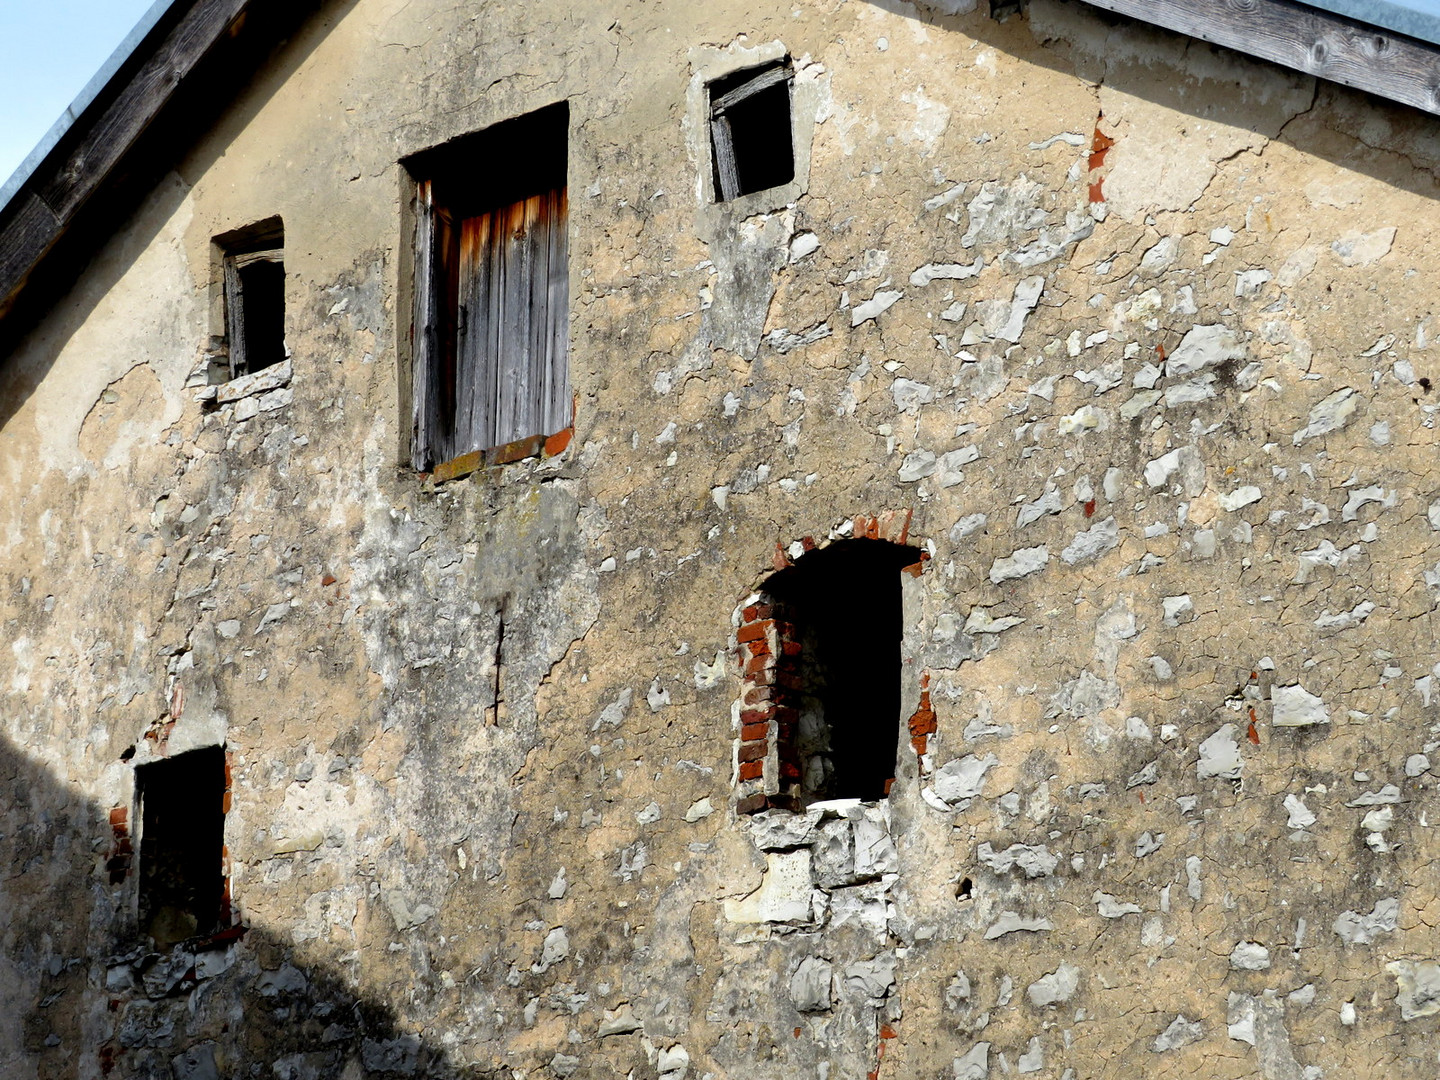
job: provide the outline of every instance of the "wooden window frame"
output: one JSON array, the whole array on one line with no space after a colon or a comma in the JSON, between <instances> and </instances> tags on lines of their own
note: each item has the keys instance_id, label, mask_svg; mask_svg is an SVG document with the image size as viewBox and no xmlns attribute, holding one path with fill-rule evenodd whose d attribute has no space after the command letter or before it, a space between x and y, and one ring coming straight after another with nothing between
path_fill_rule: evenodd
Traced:
<instances>
[{"instance_id":1,"label":"wooden window frame","mask_svg":"<svg viewBox=\"0 0 1440 1080\"><path fill-rule=\"evenodd\" d=\"M717 187L717 201L728 202L755 192L742 190L734 148L734 135L728 112L739 104L779 84L793 85L794 71L789 59L785 58L762 67L751 78L710 101L709 116L712 149ZM787 122L793 124L793 100ZM791 152L793 169L795 152L792 138Z\"/></svg>"},{"instance_id":2,"label":"wooden window frame","mask_svg":"<svg viewBox=\"0 0 1440 1080\"><path fill-rule=\"evenodd\" d=\"M224 258L224 289L225 325L228 359L228 380L252 373L248 363L244 313L245 299L241 271L258 263L273 263L280 267L283 275L284 248L269 248L262 250L227 253ZM282 332L282 353L284 348Z\"/></svg>"}]
</instances>

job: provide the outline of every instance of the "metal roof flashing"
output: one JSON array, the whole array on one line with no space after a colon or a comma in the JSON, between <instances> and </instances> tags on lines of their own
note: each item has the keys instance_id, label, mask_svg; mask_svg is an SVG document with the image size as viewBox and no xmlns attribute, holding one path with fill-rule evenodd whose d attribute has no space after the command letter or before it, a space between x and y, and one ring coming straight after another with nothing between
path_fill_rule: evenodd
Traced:
<instances>
[{"instance_id":1,"label":"metal roof flashing","mask_svg":"<svg viewBox=\"0 0 1440 1080\"><path fill-rule=\"evenodd\" d=\"M1434 44L1440 45L1440 0L1298 0L1305 5Z\"/></svg>"},{"instance_id":2,"label":"metal roof flashing","mask_svg":"<svg viewBox=\"0 0 1440 1080\"><path fill-rule=\"evenodd\" d=\"M188 0L156 0L23 161L0 187L0 217L4 214L14 196L34 174L46 157L127 62L169 10L182 4Z\"/></svg>"}]
</instances>

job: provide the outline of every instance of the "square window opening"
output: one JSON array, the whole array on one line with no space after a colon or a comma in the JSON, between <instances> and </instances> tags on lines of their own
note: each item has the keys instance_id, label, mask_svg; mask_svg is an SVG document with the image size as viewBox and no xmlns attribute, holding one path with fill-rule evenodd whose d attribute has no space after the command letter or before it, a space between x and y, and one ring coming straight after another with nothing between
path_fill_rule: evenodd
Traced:
<instances>
[{"instance_id":1,"label":"square window opening","mask_svg":"<svg viewBox=\"0 0 1440 1080\"><path fill-rule=\"evenodd\" d=\"M777 743L782 794L798 805L837 798L884 799L896 774L900 746L901 664L903 621L901 570L922 557L916 548L877 540L850 540L813 551L769 579L761 592L771 606L779 644L772 694L777 706Z\"/></svg>"},{"instance_id":2,"label":"square window opening","mask_svg":"<svg viewBox=\"0 0 1440 1080\"><path fill-rule=\"evenodd\" d=\"M467 454L508 447L532 437L553 435L570 425L573 406L568 375L569 287L567 172L568 106L563 102L434 149L405 162L417 186L415 313L413 337L414 467L423 472ZM498 461L525 455L497 454Z\"/></svg>"},{"instance_id":3,"label":"square window opening","mask_svg":"<svg viewBox=\"0 0 1440 1080\"><path fill-rule=\"evenodd\" d=\"M141 811L139 870L139 927L163 950L181 941L216 932L227 919L224 838L226 763L223 747L207 747L136 768L136 779Z\"/></svg>"},{"instance_id":4,"label":"square window opening","mask_svg":"<svg viewBox=\"0 0 1440 1080\"><path fill-rule=\"evenodd\" d=\"M223 283L227 361L211 368L211 383L223 382L265 369L283 361L287 356L284 338L284 299L283 226L278 216L218 238L214 241L223 253Z\"/></svg>"},{"instance_id":5,"label":"square window opening","mask_svg":"<svg viewBox=\"0 0 1440 1080\"><path fill-rule=\"evenodd\" d=\"M790 183L796 178L791 115L792 68L788 59L759 68L745 69L709 83L710 120L714 189L717 201L723 202Z\"/></svg>"}]
</instances>

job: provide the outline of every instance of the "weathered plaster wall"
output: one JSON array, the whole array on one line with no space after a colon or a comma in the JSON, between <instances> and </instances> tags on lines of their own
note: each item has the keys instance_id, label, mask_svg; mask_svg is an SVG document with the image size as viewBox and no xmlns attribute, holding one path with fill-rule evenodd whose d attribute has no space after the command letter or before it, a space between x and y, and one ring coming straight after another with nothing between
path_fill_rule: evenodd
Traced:
<instances>
[{"instance_id":1,"label":"weathered plaster wall","mask_svg":"<svg viewBox=\"0 0 1440 1080\"><path fill-rule=\"evenodd\" d=\"M12 1077L207 1076L982 1077L1435 1075L1440 985L1430 759L1440 745L1433 621L1437 588L1432 207L1440 148L1433 119L1056 0L1032 0L1027 18L996 25L966 3L465 4L352 0L328 6L111 242L71 295L4 366L0 389L1 775L0 1069ZM564 97L570 101L573 439L565 450L434 488L404 468L409 261L403 156ZM876 718L878 752L902 742L901 774L886 803L736 818L737 610L782 560L879 519L931 557L906 581L905 715ZM112 809L132 807L135 765L222 739L232 755L231 890L248 932L236 943L157 959L137 940L134 873L111 885ZM700 84L709 73L780 48L793 55L804 168L791 188L728 208L707 203ZM285 221L289 363L208 412L196 396L220 317L211 237L278 213ZM938 727L917 761L904 724L928 708Z\"/></svg>"}]
</instances>

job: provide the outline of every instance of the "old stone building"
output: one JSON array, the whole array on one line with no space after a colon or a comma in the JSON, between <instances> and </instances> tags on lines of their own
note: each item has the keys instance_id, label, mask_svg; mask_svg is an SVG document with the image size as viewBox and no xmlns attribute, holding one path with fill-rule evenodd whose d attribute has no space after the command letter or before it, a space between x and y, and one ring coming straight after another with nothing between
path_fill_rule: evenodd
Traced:
<instances>
[{"instance_id":1,"label":"old stone building","mask_svg":"<svg viewBox=\"0 0 1440 1080\"><path fill-rule=\"evenodd\" d=\"M1041 0L616 0L176 0L158 5L102 79L2 192L0 251L0 1071L6 1078L791 1078L1434 1077L1440 1069L1437 604L1440 570L1436 371L1440 33L1412 4Z\"/></svg>"}]
</instances>

